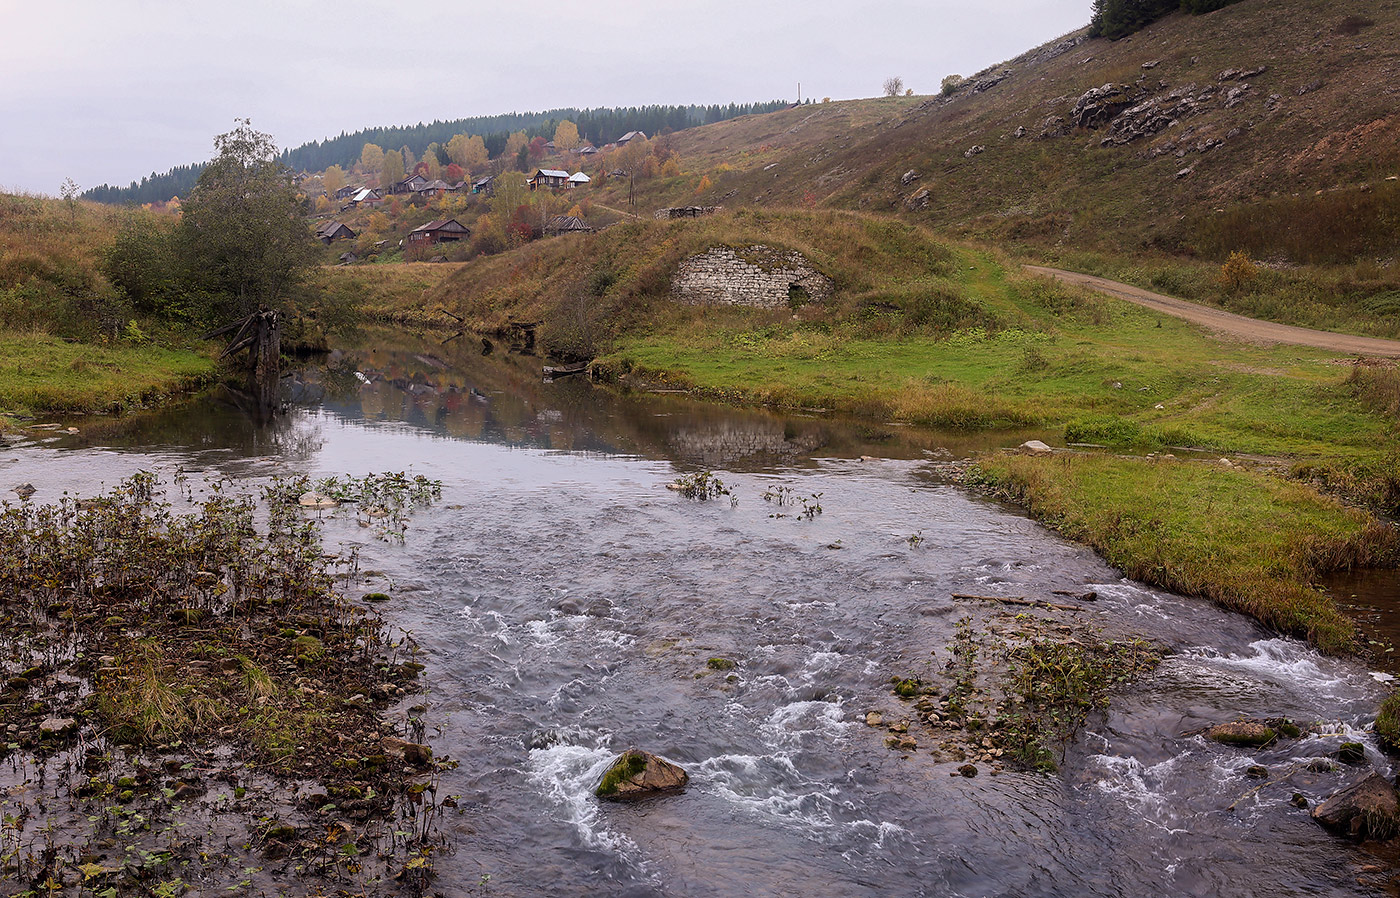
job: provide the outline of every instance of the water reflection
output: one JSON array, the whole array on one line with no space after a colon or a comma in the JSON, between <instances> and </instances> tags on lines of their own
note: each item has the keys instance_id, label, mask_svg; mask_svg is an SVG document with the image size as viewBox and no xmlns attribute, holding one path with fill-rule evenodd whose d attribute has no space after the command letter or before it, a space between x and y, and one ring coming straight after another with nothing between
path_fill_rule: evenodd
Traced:
<instances>
[{"instance_id":1,"label":"water reflection","mask_svg":"<svg viewBox=\"0 0 1400 898\"><path fill-rule=\"evenodd\" d=\"M283 399L294 407L317 407L337 420L401 426L444 438L561 451L628 455L671 460L688 466L756 470L774 466L810 466L812 457L918 458L957 455L1045 436L1043 432L944 433L893 424L719 406L672 394L631 394L597 386L578 376L544 382L539 358L498 352L483 356L476 341L463 339L441 344L440 338L387 330L366 332L349 345L291 371L283 379ZM228 392L217 391L176 407L128 419L92 419L80 423L80 435L55 439L60 446L104 445L115 448L179 447L191 450L215 446L242 456L278 455L290 459L307 459L318 450L320 436L301 416L283 415L264 427Z\"/></svg>"}]
</instances>

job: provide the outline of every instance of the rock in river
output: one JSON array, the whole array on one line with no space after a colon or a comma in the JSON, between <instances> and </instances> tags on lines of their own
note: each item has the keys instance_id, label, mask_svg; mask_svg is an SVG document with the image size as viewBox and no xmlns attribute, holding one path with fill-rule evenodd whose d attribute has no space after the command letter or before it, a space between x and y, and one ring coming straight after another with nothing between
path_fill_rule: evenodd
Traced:
<instances>
[{"instance_id":1,"label":"rock in river","mask_svg":"<svg viewBox=\"0 0 1400 898\"><path fill-rule=\"evenodd\" d=\"M1386 839L1400 833L1400 803L1394 786L1374 770L1370 775L1337 793L1313 809L1312 815L1315 820L1327 828L1358 839Z\"/></svg>"},{"instance_id":2,"label":"rock in river","mask_svg":"<svg viewBox=\"0 0 1400 898\"><path fill-rule=\"evenodd\" d=\"M337 507L341 502L329 496L313 490L303 493L299 498L299 503L302 507L313 508L330 508Z\"/></svg>"},{"instance_id":3,"label":"rock in river","mask_svg":"<svg viewBox=\"0 0 1400 898\"><path fill-rule=\"evenodd\" d=\"M595 790L597 797L608 800L623 801L640 799L657 795L670 794L683 791L689 779L688 775L682 768L659 757L636 749L631 749L616 758L606 771Z\"/></svg>"}]
</instances>

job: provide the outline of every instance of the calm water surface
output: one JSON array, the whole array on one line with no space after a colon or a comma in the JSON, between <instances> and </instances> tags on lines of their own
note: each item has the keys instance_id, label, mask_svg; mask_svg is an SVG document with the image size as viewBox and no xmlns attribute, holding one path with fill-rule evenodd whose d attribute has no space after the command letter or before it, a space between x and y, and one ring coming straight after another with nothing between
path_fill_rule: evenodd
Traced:
<instances>
[{"instance_id":1,"label":"calm water surface","mask_svg":"<svg viewBox=\"0 0 1400 898\"><path fill-rule=\"evenodd\" d=\"M1384 688L1364 666L1328 659L1215 607L1129 582L1087 550L1059 539L1012 510L940 482L935 463L989 446L1018 444L1027 433L973 437L703 406L674 397L626 397L575 381L540 384L537 359L479 355L479 344L381 336L287 380L294 410L272 428L257 429L233 406L211 398L140 422L85 422L78 436L57 436L0 454L0 488L31 480L38 501L97 490L141 469L252 477L404 470L443 480L443 503L413 519L405 546L383 545L346 520L327 519L327 541L357 547L393 598L385 613L427 651L429 740L460 763L443 788L463 797L448 821L461 847L437 863L444 894L467 894L489 873L489 895L733 896L1371 895L1364 866L1389 863L1332 838L1287 802L1296 790L1316 802L1356 775L1307 773L1306 761L1359 738L1379 770L1390 771L1365 729ZM1175 651L1156 673L1119 696L1068 749L1061 775L948 776L955 764L891 752L860 719L868 709L900 710L887 685L891 675L939 676L957 620L987 611L951 600L956 592L1044 596L1054 589L1097 590L1089 621L1112 634L1146 634ZM599 805L589 793L611 756L631 745L670 757L693 774L685 795L629 806ZM1226 749L1182 733L1241 715L1320 721L1325 734L1256 753ZM713 468L739 500L693 503L663 488L680 473ZM818 500L824 512L809 521L759 498L775 485ZM1243 771L1258 762L1275 773L1263 789ZM731 676L706 666L717 655L739 662Z\"/></svg>"}]
</instances>

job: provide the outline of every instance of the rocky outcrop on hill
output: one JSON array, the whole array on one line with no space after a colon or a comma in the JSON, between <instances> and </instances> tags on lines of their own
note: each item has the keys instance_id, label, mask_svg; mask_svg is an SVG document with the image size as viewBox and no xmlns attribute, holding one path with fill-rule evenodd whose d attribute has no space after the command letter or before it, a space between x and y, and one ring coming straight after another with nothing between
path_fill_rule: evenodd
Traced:
<instances>
[{"instance_id":1,"label":"rocky outcrop on hill","mask_svg":"<svg viewBox=\"0 0 1400 898\"><path fill-rule=\"evenodd\" d=\"M1123 111L1134 105L1140 95L1140 89L1127 85L1117 85L1110 83L1097 88L1092 88L1080 96L1071 113L1071 118L1075 127L1092 129L1106 125Z\"/></svg>"}]
</instances>

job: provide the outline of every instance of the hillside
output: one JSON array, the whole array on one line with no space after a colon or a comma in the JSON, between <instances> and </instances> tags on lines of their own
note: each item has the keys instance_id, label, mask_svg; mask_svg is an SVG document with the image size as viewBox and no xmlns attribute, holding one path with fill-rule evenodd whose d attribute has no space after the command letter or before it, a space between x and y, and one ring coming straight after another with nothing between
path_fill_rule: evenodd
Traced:
<instances>
[{"instance_id":1,"label":"hillside","mask_svg":"<svg viewBox=\"0 0 1400 898\"><path fill-rule=\"evenodd\" d=\"M1259 256L1306 262L1344 262L1363 252L1385 259L1396 249L1396 231L1384 224L1400 193L1378 189L1400 171L1395 78L1400 68L1400 6L1349 0L1246 0L1204 16L1173 15L1117 42L1074 33L972 77L948 97L883 99L824 104L720 123L674 136L689 177L639 186L643 208L691 202L749 205L819 205L884 212L982 237L1116 251L1166 250L1221 257L1241 243ZM696 194L702 174L711 185Z\"/></svg>"}]
</instances>

